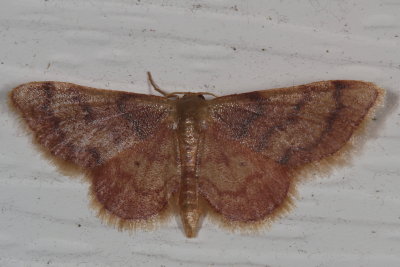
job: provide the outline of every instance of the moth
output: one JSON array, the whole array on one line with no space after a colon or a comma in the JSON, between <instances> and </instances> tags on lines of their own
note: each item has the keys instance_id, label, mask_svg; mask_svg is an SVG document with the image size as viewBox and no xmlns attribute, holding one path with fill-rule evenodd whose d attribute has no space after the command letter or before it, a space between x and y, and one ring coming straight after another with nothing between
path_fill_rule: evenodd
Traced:
<instances>
[{"instance_id":1,"label":"moth","mask_svg":"<svg viewBox=\"0 0 400 267\"><path fill-rule=\"evenodd\" d=\"M35 140L47 153L60 162L84 173L90 183L92 202L99 212L99 216L120 229L130 229L156 223L171 212L180 216L184 232L187 237L196 237L205 213L215 214L227 226L250 227L270 220L287 208L291 201L294 187L302 170L307 167L314 167L340 156L354 137L371 117L384 96L384 90L369 82L346 80L323 81L297 86L229 95L206 100L204 96L212 93L166 93L159 88L148 72L150 84L163 96L148 95L118 91L97 89L64 82L33 82L21 85L13 89L10 94L11 105L17 110L32 132Z\"/></svg>"}]
</instances>

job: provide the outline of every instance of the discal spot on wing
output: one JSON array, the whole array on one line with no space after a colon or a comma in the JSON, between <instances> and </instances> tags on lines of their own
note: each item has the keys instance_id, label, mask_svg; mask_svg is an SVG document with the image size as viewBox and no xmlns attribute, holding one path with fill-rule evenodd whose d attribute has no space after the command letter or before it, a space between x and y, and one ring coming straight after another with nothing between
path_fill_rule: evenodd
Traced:
<instances>
[{"instance_id":1,"label":"discal spot on wing","mask_svg":"<svg viewBox=\"0 0 400 267\"><path fill-rule=\"evenodd\" d=\"M35 135L36 141L47 149L52 155L82 167L93 167L104 163L125 149L136 144L153 135L163 121L169 119L171 106L167 99L160 97L106 90L95 89L68 83L54 82L37 82L21 85L12 91L11 100Z\"/></svg>"},{"instance_id":2,"label":"discal spot on wing","mask_svg":"<svg viewBox=\"0 0 400 267\"><path fill-rule=\"evenodd\" d=\"M169 205L173 194L179 192L178 204L187 236L192 238L197 231L200 214L199 195L208 202L214 211L233 226L256 225L279 214L290 201L296 175L306 166L335 154L343 148L371 115L384 96L384 91L371 83L356 81L325 81L287 88L260 91L214 98L206 103L203 96L196 94L187 94L178 101L162 97L96 89L63 82L35 82L19 86L10 93L11 103L20 113L33 133L36 141L54 157L72 164L87 175L91 184L91 196L100 216L120 228L143 226L160 219Z\"/></svg>"},{"instance_id":3,"label":"discal spot on wing","mask_svg":"<svg viewBox=\"0 0 400 267\"><path fill-rule=\"evenodd\" d=\"M172 193L178 190L179 186L180 169L176 144L176 137L172 127L174 120L174 105L167 98L132 93L97 89L61 82L35 82L19 86L10 93L11 102L20 113L33 133L36 141L56 159L63 159L62 163L70 163L86 173L90 178L92 194L95 206L100 209L100 215L110 222L121 228L130 228L138 225L147 226L150 219L157 217L165 208Z\"/></svg>"},{"instance_id":4,"label":"discal spot on wing","mask_svg":"<svg viewBox=\"0 0 400 267\"><path fill-rule=\"evenodd\" d=\"M305 163L316 161L333 154L344 146L359 127L370 112L380 101L383 96L383 91L371 83L355 81L326 81L288 88L261 91L217 98L211 101L211 116L218 124L223 134L233 141L240 142L252 150L260 153L277 162L294 166L299 166Z\"/></svg>"},{"instance_id":5,"label":"discal spot on wing","mask_svg":"<svg viewBox=\"0 0 400 267\"><path fill-rule=\"evenodd\" d=\"M290 182L287 171L279 164L272 160L267 158L259 153L253 151L237 142L228 139L221 133L221 129L216 125L212 125L205 134L204 145L199 166L199 182L200 192L208 201L213 208L227 220L243 223L244 222L252 222L262 220L273 213L288 197Z\"/></svg>"},{"instance_id":6,"label":"discal spot on wing","mask_svg":"<svg viewBox=\"0 0 400 267\"><path fill-rule=\"evenodd\" d=\"M127 150L100 166L91 171L92 183L92 193L96 201L102 206L102 210L107 211L111 216L115 216L127 221L131 220L135 221L146 220L158 214L165 208L172 193L178 190L180 174L179 162L176 149L176 137L172 130L164 127L159 127L164 130L160 130L154 137L142 143Z\"/></svg>"}]
</instances>

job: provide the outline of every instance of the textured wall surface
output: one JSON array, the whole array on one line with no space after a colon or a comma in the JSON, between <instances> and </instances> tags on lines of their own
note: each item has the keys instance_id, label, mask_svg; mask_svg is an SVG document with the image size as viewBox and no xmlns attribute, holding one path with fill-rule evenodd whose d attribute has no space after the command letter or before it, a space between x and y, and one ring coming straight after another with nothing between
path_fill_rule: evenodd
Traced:
<instances>
[{"instance_id":1,"label":"textured wall surface","mask_svg":"<svg viewBox=\"0 0 400 267\"><path fill-rule=\"evenodd\" d=\"M363 1L351 0L266 1L262 0L247 1L107 0L2 0L0 11L0 220L0 266L381 266L400 266L400 110L397 104L400 86L400 2L396 0ZM293 211L259 234L229 233L206 220L197 239L186 239L174 219L156 231L138 231L131 235L102 224L88 206L87 183L60 174L50 162L42 158L18 124L18 120L6 105L7 93L18 84L36 80L50 80L67 81L89 86L145 93L155 93L148 86L145 73L151 70L158 84L169 91L209 91L219 95L293 85L328 79L353 79L371 81L388 90L386 105L372 122L366 144L349 165L334 169L330 176L325 175L299 185L299 198Z\"/></svg>"}]
</instances>

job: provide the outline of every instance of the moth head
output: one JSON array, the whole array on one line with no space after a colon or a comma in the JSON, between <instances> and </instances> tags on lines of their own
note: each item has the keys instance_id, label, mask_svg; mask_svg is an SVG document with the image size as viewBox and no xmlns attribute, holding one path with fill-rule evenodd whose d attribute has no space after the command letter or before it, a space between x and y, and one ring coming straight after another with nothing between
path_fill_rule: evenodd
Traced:
<instances>
[{"instance_id":1,"label":"moth head","mask_svg":"<svg viewBox=\"0 0 400 267\"><path fill-rule=\"evenodd\" d=\"M205 98L203 94L204 93L186 93L181 97L184 98L190 98L197 97L203 100L205 100Z\"/></svg>"},{"instance_id":2,"label":"moth head","mask_svg":"<svg viewBox=\"0 0 400 267\"><path fill-rule=\"evenodd\" d=\"M174 92L166 95L164 96L168 98L185 99L200 99L205 100L205 95L210 95L216 97L218 97L217 96L211 93L205 92Z\"/></svg>"}]
</instances>

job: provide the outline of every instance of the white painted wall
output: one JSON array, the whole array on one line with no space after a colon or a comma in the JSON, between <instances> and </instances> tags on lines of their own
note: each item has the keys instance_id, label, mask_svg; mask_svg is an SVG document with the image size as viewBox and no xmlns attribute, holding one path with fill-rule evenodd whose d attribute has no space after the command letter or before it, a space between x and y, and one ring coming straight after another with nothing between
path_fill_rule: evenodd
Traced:
<instances>
[{"instance_id":1,"label":"white painted wall","mask_svg":"<svg viewBox=\"0 0 400 267\"><path fill-rule=\"evenodd\" d=\"M105 0L1 0L0 12L0 266L400 266L400 110L397 104L400 87L400 0L365 1L349 0L249 1ZM336 170L329 176L307 182L299 187L299 199L294 210L261 234L249 235L227 232L206 220L197 239L187 240L174 220L158 230L150 232L139 231L131 235L103 225L88 206L87 184L59 174L53 166L39 155L6 105L6 94L18 84L36 80L50 80L67 81L89 86L145 93L155 93L148 86L145 74L150 69L160 86L170 91L209 91L220 95L294 85L328 79L355 79L375 82L388 91L387 105L372 124L373 132L361 153L354 157L353 164Z\"/></svg>"}]
</instances>

